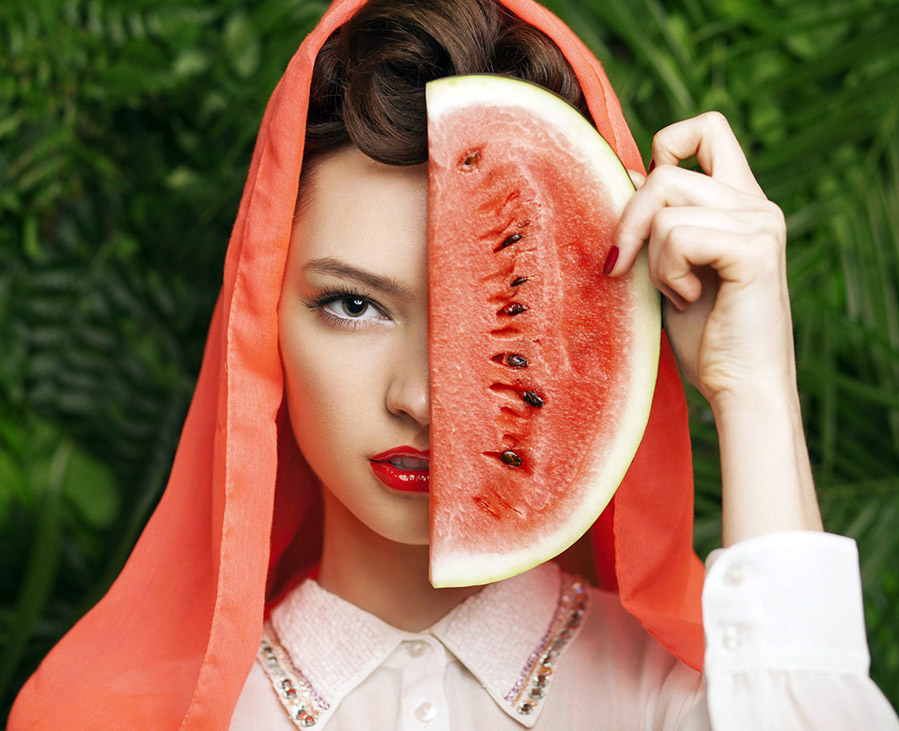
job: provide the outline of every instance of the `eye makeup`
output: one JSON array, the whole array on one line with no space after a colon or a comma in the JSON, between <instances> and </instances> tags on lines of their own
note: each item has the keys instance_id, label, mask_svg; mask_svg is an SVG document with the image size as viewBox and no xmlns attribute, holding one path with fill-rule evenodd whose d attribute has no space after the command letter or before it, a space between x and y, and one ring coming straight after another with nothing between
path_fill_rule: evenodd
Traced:
<instances>
[{"instance_id":1,"label":"eye makeup","mask_svg":"<svg viewBox=\"0 0 899 731\"><path fill-rule=\"evenodd\" d=\"M335 287L331 288L316 289L310 298L303 297L303 305L315 311L327 324L350 329L373 326L378 327L392 320L384 308L377 303L366 293L351 287ZM363 317L368 312L378 313L378 317ZM354 309L358 309L358 315L354 316Z\"/></svg>"}]
</instances>

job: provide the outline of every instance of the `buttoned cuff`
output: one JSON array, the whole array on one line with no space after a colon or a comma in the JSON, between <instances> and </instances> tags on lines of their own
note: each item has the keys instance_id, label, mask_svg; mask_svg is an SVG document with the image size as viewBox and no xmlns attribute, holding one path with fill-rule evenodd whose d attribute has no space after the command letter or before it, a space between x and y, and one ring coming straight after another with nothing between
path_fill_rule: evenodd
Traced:
<instances>
[{"instance_id":1,"label":"buttoned cuff","mask_svg":"<svg viewBox=\"0 0 899 731\"><path fill-rule=\"evenodd\" d=\"M757 668L847 672L867 675L870 661L866 639L857 546L854 540L844 536L814 531L784 531L751 538L712 552L706 562L707 571L703 592L703 622L706 634L705 671L707 675Z\"/></svg>"}]
</instances>

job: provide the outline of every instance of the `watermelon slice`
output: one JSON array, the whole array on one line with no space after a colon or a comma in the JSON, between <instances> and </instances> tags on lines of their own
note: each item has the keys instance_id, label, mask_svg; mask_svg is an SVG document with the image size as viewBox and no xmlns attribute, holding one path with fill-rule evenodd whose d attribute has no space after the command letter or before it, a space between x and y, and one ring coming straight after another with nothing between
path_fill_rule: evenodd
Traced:
<instances>
[{"instance_id":1,"label":"watermelon slice","mask_svg":"<svg viewBox=\"0 0 899 731\"><path fill-rule=\"evenodd\" d=\"M535 84L507 77L479 74L443 78L427 83L428 142L429 340L431 407L430 484L430 582L436 587L476 585L511 577L556 556L584 534L610 500L632 461L648 421L658 365L660 341L660 295L650 281L644 249L628 276L610 279L601 272L615 226L634 187L614 152L584 117L563 99Z\"/></svg>"}]
</instances>

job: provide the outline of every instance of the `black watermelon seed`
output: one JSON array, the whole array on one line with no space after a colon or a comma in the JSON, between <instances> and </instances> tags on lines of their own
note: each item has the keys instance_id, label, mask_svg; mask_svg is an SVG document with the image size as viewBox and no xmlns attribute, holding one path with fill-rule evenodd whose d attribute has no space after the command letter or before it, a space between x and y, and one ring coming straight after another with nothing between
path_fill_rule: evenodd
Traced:
<instances>
[{"instance_id":1,"label":"black watermelon seed","mask_svg":"<svg viewBox=\"0 0 899 731\"><path fill-rule=\"evenodd\" d=\"M545 402L538 394L532 391L525 391L522 395L523 400L530 405L537 408L541 408Z\"/></svg>"},{"instance_id":2,"label":"black watermelon seed","mask_svg":"<svg viewBox=\"0 0 899 731\"><path fill-rule=\"evenodd\" d=\"M527 306L523 304L513 302L508 305L504 310L505 314L512 316L518 315L527 310Z\"/></svg>"},{"instance_id":3,"label":"black watermelon seed","mask_svg":"<svg viewBox=\"0 0 899 731\"><path fill-rule=\"evenodd\" d=\"M526 368L528 364L527 359L520 355L516 354L508 354L506 357L506 364L514 368Z\"/></svg>"},{"instance_id":4,"label":"black watermelon seed","mask_svg":"<svg viewBox=\"0 0 899 731\"><path fill-rule=\"evenodd\" d=\"M462 164L466 167L474 167L478 162L480 157L480 153L477 149L471 153L470 152Z\"/></svg>"},{"instance_id":5,"label":"black watermelon seed","mask_svg":"<svg viewBox=\"0 0 899 731\"><path fill-rule=\"evenodd\" d=\"M522 237L522 233L515 233L504 240L498 248L497 250L503 249L519 241Z\"/></svg>"},{"instance_id":6,"label":"black watermelon seed","mask_svg":"<svg viewBox=\"0 0 899 731\"><path fill-rule=\"evenodd\" d=\"M528 281L528 277L518 277L511 282L511 286L516 287Z\"/></svg>"},{"instance_id":7,"label":"black watermelon seed","mask_svg":"<svg viewBox=\"0 0 899 731\"><path fill-rule=\"evenodd\" d=\"M500 456L501 459L505 464L516 467L520 466L522 463L522 459L515 451L507 450L502 452Z\"/></svg>"}]
</instances>

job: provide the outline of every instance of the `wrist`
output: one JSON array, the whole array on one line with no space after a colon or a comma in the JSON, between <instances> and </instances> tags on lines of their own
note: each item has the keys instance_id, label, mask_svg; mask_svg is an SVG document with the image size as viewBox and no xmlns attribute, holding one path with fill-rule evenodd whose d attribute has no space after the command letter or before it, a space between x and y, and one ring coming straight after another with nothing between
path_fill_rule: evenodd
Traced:
<instances>
[{"instance_id":1,"label":"wrist","mask_svg":"<svg viewBox=\"0 0 899 731\"><path fill-rule=\"evenodd\" d=\"M781 415L788 414L793 425L801 429L801 412L798 392L795 382L780 381L770 378L761 378L754 382L747 382L735 384L708 399L717 425L720 431L722 422L763 418L765 414L776 413Z\"/></svg>"},{"instance_id":2,"label":"wrist","mask_svg":"<svg viewBox=\"0 0 899 731\"><path fill-rule=\"evenodd\" d=\"M797 390L773 384L761 384L752 388L732 390L712 404L719 440L722 474L723 543L729 545L743 539L771 532L785 530L822 529L804 434Z\"/></svg>"}]
</instances>

